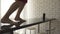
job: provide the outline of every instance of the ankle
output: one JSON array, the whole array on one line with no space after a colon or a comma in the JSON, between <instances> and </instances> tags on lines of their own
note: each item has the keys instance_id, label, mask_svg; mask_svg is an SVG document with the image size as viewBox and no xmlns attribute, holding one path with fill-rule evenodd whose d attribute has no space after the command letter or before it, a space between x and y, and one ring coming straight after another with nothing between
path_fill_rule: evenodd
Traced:
<instances>
[{"instance_id":1,"label":"ankle","mask_svg":"<svg viewBox=\"0 0 60 34\"><path fill-rule=\"evenodd\" d=\"M6 20L10 18L8 18L3 18L0 20Z\"/></svg>"}]
</instances>

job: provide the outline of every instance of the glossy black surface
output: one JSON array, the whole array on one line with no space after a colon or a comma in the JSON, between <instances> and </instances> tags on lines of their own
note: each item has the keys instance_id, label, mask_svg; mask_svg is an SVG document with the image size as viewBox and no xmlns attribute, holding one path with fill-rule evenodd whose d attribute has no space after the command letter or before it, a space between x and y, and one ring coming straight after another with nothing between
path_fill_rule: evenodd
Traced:
<instances>
[{"instance_id":1,"label":"glossy black surface","mask_svg":"<svg viewBox=\"0 0 60 34\"><path fill-rule=\"evenodd\" d=\"M43 18L34 18L30 19L26 19L26 22L24 23L28 24L35 23L43 21ZM44 20L48 20L50 19L46 19Z\"/></svg>"},{"instance_id":2,"label":"glossy black surface","mask_svg":"<svg viewBox=\"0 0 60 34\"><path fill-rule=\"evenodd\" d=\"M0 33L9 32L9 31L13 31L24 28L28 27L39 24L44 23L49 21L56 20L55 18L49 19L45 19L45 21L43 21L42 17L41 19L39 18L35 18L31 19L26 19L26 22L23 22L27 24L21 26L12 28L1 30L0 29Z\"/></svg>"}]
</instances>

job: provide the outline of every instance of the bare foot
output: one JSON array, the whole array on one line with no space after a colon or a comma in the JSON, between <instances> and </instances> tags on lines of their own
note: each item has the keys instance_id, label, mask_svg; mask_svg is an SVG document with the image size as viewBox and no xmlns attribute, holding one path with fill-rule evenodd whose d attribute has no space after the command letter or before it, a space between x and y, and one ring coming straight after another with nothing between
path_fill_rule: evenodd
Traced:
<instances>
[{"instance_id":1,"label":"bare foot","mask_svg":"<svg viewBox=\"0 0 60 34\"><path fill-rule=\"evenodd\" d=\"M20 25L25 22L27 21L20 18L15 18L16 21L21 21L19 22L18 22L18 26L17 27L19 27L19 25Z\"/></svg>"},{"instance_id":2,"label":"bare foot","mask_svg":"<svg viewBox=\"0 0 60 34\"><path fill-rule=\"evenodd\" d=\"M21 18L15 18L16 21L25 22L27 21L25 20L24 20Z\"/></svg>"},{"instance_id":3,"label":"bare foot","mask_svg":"<svg viewBox=\"0 0 60 34\"><path fill-rule=\"evenodd\" d=\"M2 23L9 23L10 24L12 22L14 21L9 20L11 19L5 18L7 19L3 18L1 20Z\"/></svg>"},{"instance_id":4,"label":"bare foot","mask_svg":"<svg viewBox=\"0 0 60 34\"><path fill-rule=\"evenodd\" d=\"M5 18L1 19L2 24L3 23L7 23L11 25L9 26L14 26L12 25L18 26L18 22L13 22L13 21L9 19L3 19Z\"/></svg>"}]
</instances>

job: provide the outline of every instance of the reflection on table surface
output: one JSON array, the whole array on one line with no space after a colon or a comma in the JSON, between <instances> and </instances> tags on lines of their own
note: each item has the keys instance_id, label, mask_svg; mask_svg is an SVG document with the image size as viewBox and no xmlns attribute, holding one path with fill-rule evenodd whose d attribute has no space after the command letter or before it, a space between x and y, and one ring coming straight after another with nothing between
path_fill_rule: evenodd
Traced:
<instances>
[{"instance_id":1,"label":"reflection on table surface","mask_svg":"<svg viewBox=\"0 0 60 34\"><path fill-rule=\"evenodd\" d=\"M43 21L43 18L31 18L29 19L24 19L27 21L23 23L20 25L25 25L35 23ZM1 23L1 26L6 25L11 25L9 24L5 23L7 24L3 23L5 24ZM46 18L45 20L50 20Z\"/></svg>"},{"instance_id":2,"label":"reflection on table surface","mask_svg":"<svg viewBox=\"0 0 60 34\"><path fill-rule=\"evenodd\" d=\"M35 23L43 21L43 18L29 18L31 19L26 19L26 22L24 22L24 25ZM46 18L45 20L50 20Z\"/></svg>"}]
</instances>

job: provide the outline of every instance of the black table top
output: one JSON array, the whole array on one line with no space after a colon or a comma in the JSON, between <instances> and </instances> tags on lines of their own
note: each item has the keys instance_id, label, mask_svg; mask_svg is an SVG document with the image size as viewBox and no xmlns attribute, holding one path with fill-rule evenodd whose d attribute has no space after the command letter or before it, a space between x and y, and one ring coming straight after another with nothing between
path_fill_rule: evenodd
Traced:
<instances>
[{"instance_id":1,"label":"black table top","mask_svg":"<svg viewBox=\"0 0 60 34\"><path fill-rule=\"evenodd\" d=\"M31 24L32 23L36 23L42 21L43 21L43 19L41 18L34 18L30 19L26 19L26 23ZM45 19L45 20L49 20L50 19Z\"/></svg>"},{"instance_id":2,"label":"black table top","mask_svg":"<svg viewBox=\"0 0 60 34\"><path fill-rule=\"evenodd\" d=\"M42 17L41 19L39 18L35 18L31 19L26 19L26 22L23 22L27 24L17 27L11 28L10 27L8 31L8 29L0 30L0 33L9 32L9 31L13 31L24 28L28 27L39 24L44 23L49 21L56 20L55 18L49 19L45 19L45 21L43 21Z\"/></svg>"}]
</instances>

